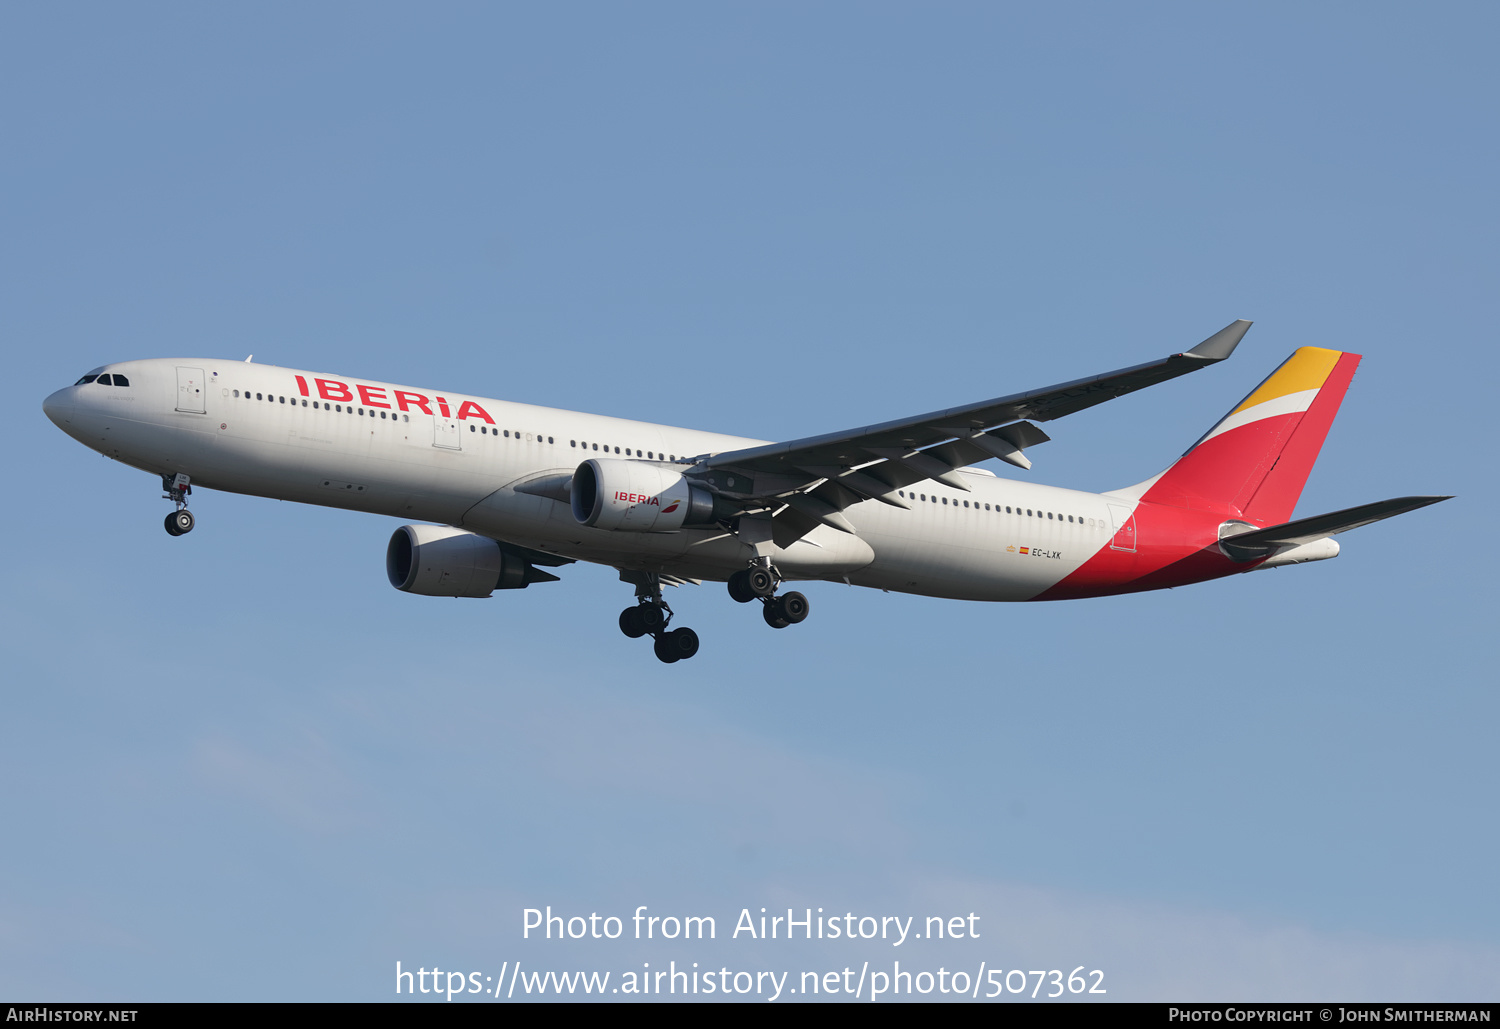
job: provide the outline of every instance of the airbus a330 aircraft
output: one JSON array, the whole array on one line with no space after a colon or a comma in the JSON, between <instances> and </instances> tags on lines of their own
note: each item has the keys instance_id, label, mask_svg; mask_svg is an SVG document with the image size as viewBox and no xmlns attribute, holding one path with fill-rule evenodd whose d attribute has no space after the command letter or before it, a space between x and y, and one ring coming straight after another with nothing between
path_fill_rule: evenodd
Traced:
<instances>
[{"instance_id":1,"label":"airbus a330 aircraft","mask_svg":"<svg viewBox=\"0 0 1500 1029\"><path fill-rule=\"evenodd\" d=\"M106 365L47 397L43 407L50 420L91 449L161 477L172 510L166 530L179 537L195 527L187 502L193 486L435 522L398 527L386 550L387 577L400 590L429 596L481 597L559 578L544 570L580 561L611 565L638 597L618 619L625 636L652 636L657 657L667 663L693 657L700 643L691 628L673 628L662 586L724 580L734 601L759 601L766 623L779 629L807 618L807 597L780 587L790 580L826 580L913 594L986 601L1062 600L1172 587L1256 569L1332 558L1340 551L1333 535L1448 498L1406 497L1288 521L1361 356L1322 348L1301 348L1164 472L1133 487L1095 494L1001 479L972 463L992 458L1029 469L1026 451L1050 438L1036 425L1221 361L1231 354L1251 324L1241 319L1183 354L1056 386L841 432L777 443L245 362L207 359L154 359Z\"/></svg>"}]
</instances>

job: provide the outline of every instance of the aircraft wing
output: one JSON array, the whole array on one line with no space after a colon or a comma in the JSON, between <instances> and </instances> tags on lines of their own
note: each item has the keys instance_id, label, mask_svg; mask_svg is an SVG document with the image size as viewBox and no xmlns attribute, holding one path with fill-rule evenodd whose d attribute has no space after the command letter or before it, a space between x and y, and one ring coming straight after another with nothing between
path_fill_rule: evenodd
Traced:
<instances>
[{"instance_id":1,"label":"aircraft wing","mask_svg":"<svg viewBox=\"0 0 1500 1029\"><path fill-rule=\"evenodd\" d=\"M905 508L895 490L928 478L967 491L969 487L953 470L992 457L1029 469L1030 463L1022 451L1050 438L1029 420L1048 421L1208 366L1229 357L1252 323L1238 319L1190 350L1155 361L1031 391L840 432L711 455L696 463L714 491L739 502L779 499L777 538L798 538L820 522L852 533L853 527L837 512L869 498Z\"/></svg>"}]
</instances>

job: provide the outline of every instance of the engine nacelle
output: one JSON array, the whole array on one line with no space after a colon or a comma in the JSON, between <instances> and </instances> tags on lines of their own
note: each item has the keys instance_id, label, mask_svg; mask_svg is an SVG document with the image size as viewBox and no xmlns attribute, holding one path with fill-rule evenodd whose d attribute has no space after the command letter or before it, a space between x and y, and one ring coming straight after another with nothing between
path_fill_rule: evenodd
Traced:
<instances>
[{"instance_id":1,"label":"engine nacelle","mask_svg":"<svg viewBox=\"0 0 1500 1029\"><path fill-rule=\"evenodd\" d=\"M388 545L386 559L388 579L395 588L411 593L428 596L487 598L495 589L524 589L530 582L553 580L557 577L536 570L526 561L502 550L494 540L453 527L425 525L404 525L394 532Z\"/></svg>"},{"instance_id":2,"label":"engine nacelle","mask_svg":"<svg viewBox=\"0 0 1500 1029\"><path fill-rule=\"evenodd\" d=\"M570 499L574 517L582 525L603 529L637 532L673 531L685 526L710 525L714 523L714 496L706 488L692 484L677 470L669 466L639 461L588 459L577 467L572 480Z\"/></svg>"}]
</instances>

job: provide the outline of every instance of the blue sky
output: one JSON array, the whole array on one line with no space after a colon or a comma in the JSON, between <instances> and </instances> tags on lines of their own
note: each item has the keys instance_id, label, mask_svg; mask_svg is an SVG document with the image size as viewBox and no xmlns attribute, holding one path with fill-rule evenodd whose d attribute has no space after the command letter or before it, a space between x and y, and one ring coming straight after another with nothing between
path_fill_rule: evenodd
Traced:
<instances>
[{"instance_id":1,"label":"blue sky","mask_svg":"<svg viewBox=\"0 0 1500 1029\"><path fill-rule=\"evenodd\" d=\"M0 640L8 673L0 735L0 995L45 999L384 999L396 964L490 971L505 961L617 971L676 960L795 971L900 957L917 967L1102 968L1113 999L1495 999L1500 978L1493 557L1483 534L1495 505L1492 317L1496 263L1494 8L1480 4L1158 5L263 5L9 6L0 17L0 298L8 363L8 582ZM1054 423L1029 478L1082 489L1113 489L1155 474L1298 345L1337 347L1366 355L1298 510L1310 514L1408 493L1456 493L1456 500L1345 536L1339 560L1142 596L1049 605L971 605L811 584L809 622L776 634L710 584L668 598L705 641L700 658L668 669L612 626L630 591L607 569L570 566L560 582L476 602L413 598L390 589L382 571L390 520L200 491L192 536L167 538L155 481L84 450L44 420L41 398L102 361L182 354L242 358L777 439L824 432L1060 381L1181 351L1239 316L1257 321L1232 362ZM725 932L742 908L812 907L884 915L982 914L983 938L912 945L726 940L702 944L522 940L522 909L712 914Z\"/></svg>"}]
</instances>

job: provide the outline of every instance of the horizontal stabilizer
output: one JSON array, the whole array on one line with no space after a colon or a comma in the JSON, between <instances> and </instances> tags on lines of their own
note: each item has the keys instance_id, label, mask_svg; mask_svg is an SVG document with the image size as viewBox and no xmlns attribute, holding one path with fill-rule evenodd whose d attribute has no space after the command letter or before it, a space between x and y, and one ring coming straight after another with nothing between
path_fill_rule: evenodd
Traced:
<instances>
[{"instance_id":1,"label":"horizontal stabilizer","mask_svg":"<svg viewBox=\"0 0 1500 1029\"><path fill-rule=\"evenodd\" d=\"M1221 547L1235 560L1254 560L1281 548L1305 544L1446 500L1450 496L1416 496L1386 500L1330 513L1297 520L1280 525L1229 536L1220 540Z\"/></svg>"}]
</instances>

